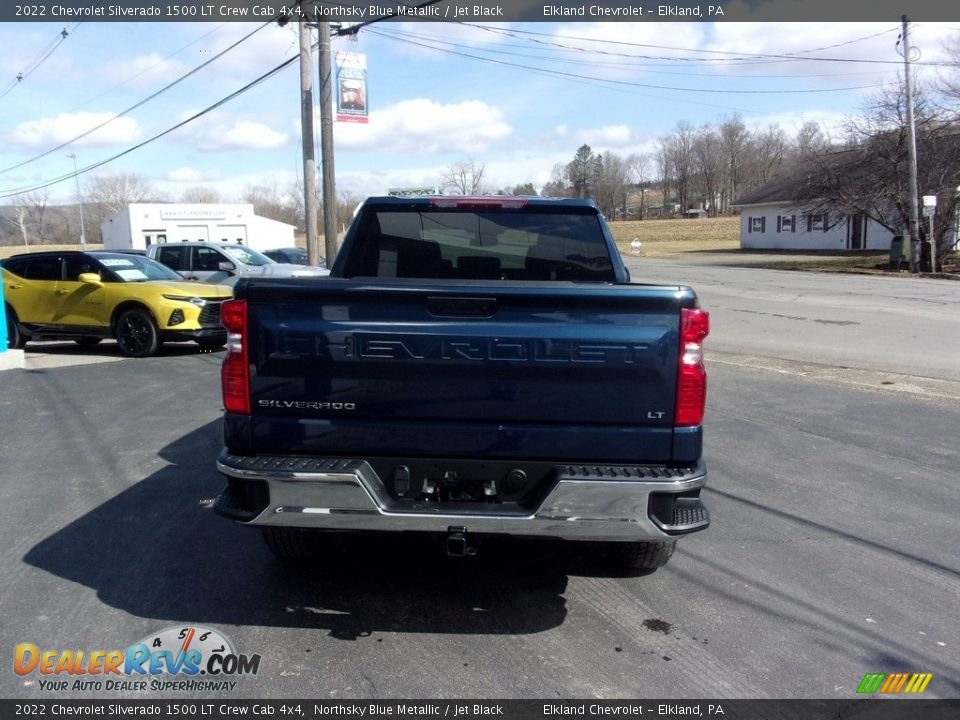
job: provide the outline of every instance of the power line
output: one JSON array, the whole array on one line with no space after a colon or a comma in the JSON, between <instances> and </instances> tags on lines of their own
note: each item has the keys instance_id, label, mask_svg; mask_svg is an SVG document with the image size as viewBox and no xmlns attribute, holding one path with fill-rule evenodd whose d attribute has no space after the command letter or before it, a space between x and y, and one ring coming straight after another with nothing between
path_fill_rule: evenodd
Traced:
<instances>
[{"instance_id":1,"label":"power line","mask_svg":"<svg viewBox=\"0 0 960 720\"><path fill-rule=\"evenodd\" d=\"M577 48L561 48L564 55L573 55L577 57L558 57L528 52L513 52L502 48L521 48L525 46L509 44L492 48L472 46L391 28L388 32L392 35L401 38L411 38L459 49L470 49L491 54L537 59L547 62L594 67L602 67L614 69L641 69L650 74L695 77L704 77L700 74L692 72L674 72L658 70L651 70L651 63L644 61L642 57L624 54L622 56L636 61L600 61L584 58L587 49ZM723 72L721 78L776 79L799 79L867 75L875 76L876 72L863 72L854 73L805 73L777 74L761 73L739 74ZM710 66L717 66L712 60ZM676 67L672 63L668 67Z\"/></svg>"},{"instance_id":2,"label":"power line","mask_svg":"<svg viewBox=\"0 0 960 720\"><path fill-rule=\"evenodd\" d=\"M86 166L75 172L62 175L54 179L30 186L14 189L0 190L0 199L9 197L50 187L64 181L86 173L105 165L129 154L161 138L218 108L245 93L289 66L298 60L298 55L288 59L227 96L180 122L125 150L107 158Z\"/></svg>"},{"instance_id":3,"label":"power line","mask_svg":"<svg viewBox=\"0 0 960 720\"><path fill-rule=\"evenodd\" d=\"M473 27L496 34L523 39L540 44L553 46L571 50L584 51L588 50L593 53L657 60L670 60L684 63L693 62L706 62L717 63L718 60L706 57L652 56L620 53L608 50L570 46L558 42L538 39L544 37L561 37L565 39L600 44L629 47L645 48L678 52L694 52L709 55L728 56L728 62L739 64L749 64L755 61L811 61L841 63L861 63L899 66L901 62L893 60L884 60L810 56L809 53L818 52L848 45L899 31L896 27L873 34L829 46L786 53L745 53L734 51L686 48L575 36L557 36L544 33L476 24L460 23L466 26ZM943 62L927 62L931 66L953 66L957 63Z\"/></svg>"},{"instance_id":4,"label":"power line","mask_svg":"<svg viewBox=\"0 0 960 720\"><path fill-rule=\"evenodd\" d=\"M0 93L0 100L4 97L42 66L71 33L70 26L64 26L57 36L36 56L34 60L30 61ZM72 26L73 31L83 22L78 22Z\"/></svg>"},{"instance_id":5,"label":"power line","mask_svg":"<svg viewBox=\"0 0 960 720\"><path fill-rule=\"evenodd\" d=\"M71 173L65 174L48 181L15 189L0 190L0 199L14 196L50 187L66 180L77 177L123 157L161 138L218 108L250 90L299 60L299 54L286 60L229 95L171 127L121 152ZM192 74L252 35L279 18L282 14L278 13L275 17L243 38L232 46L188 74ZM367 25L389 18L384 16L367 22ZM441 0L430 0L421 6L433 4ZM351 33L338 31L334 35ZM298 0L297 6L304 0ZM151 98L163 91L154 94ZM50 154L51 150L43 155Z\"/></svg>"},{"instance_id":6,"label":"power line","mask_svg":"<svg viewBox=\"0 0 960 720\"><path fill-rule=\"evenodd\" d=\"M564 77L563 79L568 82L585 86L598 88L609 91L654 100L659 100L715 109L749 115L778 117L781 113L769 113L746 108L742 108L680 97L666 97L647 92L639 92L631 88L614 85L612 81L601 78L587 78L579 79L575 77ZM548 69L542 70L525 66L524 69L531 74L548 77L555 76L554 72Z\"/></svg>"},{"instance_id":7,"label":"power line","mask_svg":"<svg viewBox=\"0 0 960 720\"><path fill-rule=\"evenodd\" d=\"M228 53L273 22L269 20L206 61L152 94L99 124L68 140L33 157L8 167L0 169L1 174L17 169L41 159L70 145L75 142L86 137L116 120L125 116L176 86Z\"/></svg>"},{"instance_id":8,"label":"power line","mask_svg":"<svg viewBox=\"0 0 960 720\"><path fill-rule=\"evenodd\" d=\"M74 112L83 108L93 102L140 77L166 62L177 55L225 27L226 23L224 23L207 32L146 68L114 85L71 109L70 112Z\"/></svg>"},{"instance_id":9,"label":"power line","mask_svg":"<svg viewBox=\"0 0 960 720\"><path fill-rule=\"evenodd\" d=\"M763 89L721 89L681 87L637 82L620 79L601 79L605 82L620 85L658 90L698 93L752 95L814 94L815 93L838 92L878 88L878 84L817 89L783 89L779 90ZM533 71L565 78L573 78L581 80L597 80L598 78L547 68L538 68L449 49L411 40L400 39L389 34L372 30L373 34L392 40L430 49L440 52L526 71Z\"/></svg>"}]
</instances>

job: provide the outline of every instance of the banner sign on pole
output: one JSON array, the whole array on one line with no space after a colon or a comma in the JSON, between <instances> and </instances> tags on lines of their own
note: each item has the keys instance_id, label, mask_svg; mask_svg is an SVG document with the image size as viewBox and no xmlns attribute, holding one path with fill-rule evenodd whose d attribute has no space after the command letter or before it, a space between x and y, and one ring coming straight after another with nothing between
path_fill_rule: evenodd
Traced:
<instances>
[{"instance_id":1,"label":"banner sign on pole","mask_svg":"<svg viewBox=\"0 0 960 720\"><path fill-rule=\"evenodd\" d=\"M368 102L366 72L366 55L348 52L337 52L335 55L336 71L336 120L342 122L368 123Z\"/></svg>"}]
</instances>

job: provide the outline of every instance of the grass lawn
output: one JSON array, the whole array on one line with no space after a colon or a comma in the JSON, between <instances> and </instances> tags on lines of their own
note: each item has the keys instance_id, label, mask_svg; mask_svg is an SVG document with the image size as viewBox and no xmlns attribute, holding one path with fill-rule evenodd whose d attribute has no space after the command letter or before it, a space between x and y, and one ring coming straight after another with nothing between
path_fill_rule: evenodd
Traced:
<instances>
[{"instance_id":1,"label":"grass lawn","mask_svg":"<svg viewBox=\"0 0 960 720\"><path fill-rule=\"evenodd\" d=\"M626 255L631 253L630 243L636 238L641 242L643 255L653 257L688 252L719 251L739 252L739 217L722 217L718 218L686 219L663 219L636 221L616 221L608 223L622 253Z\"/></svg>"},{"instance_id":2,"label":"grass lawn","mask_svg":"<svg viewBox=\"0 0 960 720\"><path fill-rule=\"evenodd\" d=\"M875 273L886 272L889 251L853 251L741 250L739 240L739 217L721 217L717 218L675 219L609 222L610 228L623 256L633 255L630 243L635 238L640 240L642 255L646 257L661 257L687 253L724 254L723 264L737 264L741 259L743 265L789 270L836 272Z\"/></svg>"}]
</instances>

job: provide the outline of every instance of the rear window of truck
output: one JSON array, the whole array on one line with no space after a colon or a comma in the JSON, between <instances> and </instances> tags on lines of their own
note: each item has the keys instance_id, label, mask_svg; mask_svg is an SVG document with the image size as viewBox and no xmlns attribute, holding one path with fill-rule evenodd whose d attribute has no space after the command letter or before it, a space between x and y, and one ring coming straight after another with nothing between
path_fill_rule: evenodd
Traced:
<instances>
[{"instance_id":1,"label":"rear window of truck","mask_svg":"<svg viewBox=\"0 0 960 720\"><path fill-rule=\"evenodd\" d=\"M364 210L344 272L345 277L483 279L593 281L614 282L614 270L598 216L594 213L529 212L395 209L372 210Z\"/></svg>"}]
</instances>

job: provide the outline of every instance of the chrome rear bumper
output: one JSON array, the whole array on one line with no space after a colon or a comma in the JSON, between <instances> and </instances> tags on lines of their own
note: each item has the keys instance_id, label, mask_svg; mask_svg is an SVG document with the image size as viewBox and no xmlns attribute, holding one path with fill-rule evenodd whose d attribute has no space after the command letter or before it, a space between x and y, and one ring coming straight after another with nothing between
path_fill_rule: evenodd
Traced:
<instances>
[{"instance_id":1,"label":"chrome rear bumper","mask_svg":"<svg viewBox=\"0 0 960 720\"><path fill-rule=\"evenodd\" d=\"M258 457L235 456L223 451L218 460L218 470L232 480L213 506L219 514L253 526L274 526L326 530L448 533L453 527L469 533L551 537L574 540L661 541L706 528L710 518L698 495L707 478L705 464L679 469L660 466L555 466L555 482L538 507L526 514L498 512L497 503L479 504L467 511L451 512L441 504L421 503L414 512L400 507L388 494L381 480L365 460L328 460L288 456ZM257 486L259 501L238 497L238 488Z\"/></svg>"}]
</instances>

